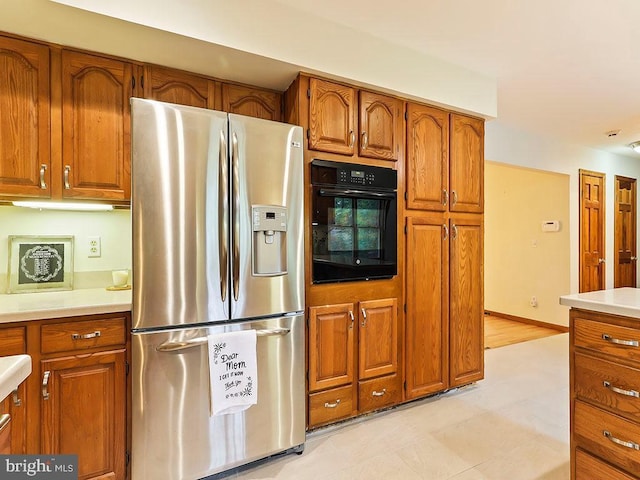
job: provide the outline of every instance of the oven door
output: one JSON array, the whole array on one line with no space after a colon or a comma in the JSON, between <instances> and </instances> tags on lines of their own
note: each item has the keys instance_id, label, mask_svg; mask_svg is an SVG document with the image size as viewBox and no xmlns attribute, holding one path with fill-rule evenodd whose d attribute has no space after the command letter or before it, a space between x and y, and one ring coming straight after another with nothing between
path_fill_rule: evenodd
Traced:
<instances>
[{"instance_id":1,"label":"oven door","mask_svg":"<svg viewBox=\"0 0 640 480\"><path fill-rule=\"evenodd\" d=\"M312 239L313 262L312 277L314 283L320 283L387 278L397 275L397 192L372 190L314 186L313 192Z\"/></svg>"}]
</instances>

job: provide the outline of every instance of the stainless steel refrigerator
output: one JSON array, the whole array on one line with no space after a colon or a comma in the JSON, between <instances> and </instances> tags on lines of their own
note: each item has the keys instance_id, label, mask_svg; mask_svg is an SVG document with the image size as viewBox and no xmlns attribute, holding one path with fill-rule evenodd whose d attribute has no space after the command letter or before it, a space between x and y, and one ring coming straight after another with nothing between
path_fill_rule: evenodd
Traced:
<instances>
[{"instance_id":1,"label":"stainless steel refrigerator","mask_svg":"<svg viewBox=\"0 0 640 480\"><path fill-rule=\"evenodd\" d=\"M304 343L303 178L302 128L296 126L220 112L141 99L132 99L132 202L133 258L132 364L132 480L188 480L206 477L289 449L301 452L305 442ZM223 415L212 415L208 335L256 329L257 373L257 403L242 412Z\"/></svg>"}]
</instances>

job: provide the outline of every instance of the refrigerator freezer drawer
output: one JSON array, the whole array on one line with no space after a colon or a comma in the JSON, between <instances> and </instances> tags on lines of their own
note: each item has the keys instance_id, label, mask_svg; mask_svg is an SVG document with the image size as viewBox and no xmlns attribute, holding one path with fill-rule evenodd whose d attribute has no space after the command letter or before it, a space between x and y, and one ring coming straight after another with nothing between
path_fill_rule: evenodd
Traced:
<instances>
[{"instance_id":1,"label":"refrigerator freezer drawer","mask_svg":"<svg viewBox=\"0 0 640 480\"><path fill-rule=\"evenodd\" d=\"M132 480L158 479L171 480L195 480L257 460L302 444L305 440L304 315L291 316L199 328L133 334L133 371ZM258 392L257 404L242 412L217 416L210 416L210 401L208 356L207 335L253 328L258 331L257 340Z\"/></svg>"}]
</instances>

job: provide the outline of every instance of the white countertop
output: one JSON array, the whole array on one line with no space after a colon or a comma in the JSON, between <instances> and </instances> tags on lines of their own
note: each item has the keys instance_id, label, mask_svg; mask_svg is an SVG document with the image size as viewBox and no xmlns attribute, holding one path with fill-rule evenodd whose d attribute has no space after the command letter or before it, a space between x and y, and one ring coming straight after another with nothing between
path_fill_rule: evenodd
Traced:
<instances>
[{"instance_id":1,"label":"white countertop","mask_svg":"<svg viewBox=\"0 0 640 480\"><path fill-rule=\"evenodd\" d=\"M32 370L32 363L30 355L13 355L11 356L0 357L0 402L3 400L25 380L30 374Z\"/></svg>"},{"instance_id":2,"label":"white countertop","mask_svg":"<svg viewBox=\"0 0 640 480\"><path fill-rule=\"evenodd\" d=\"M109 291L104 288L94 288L65 291L8 294L0 295L0 323L54 318L95 314L131 311L131 290Z\"/></svg>"},{"instance_id":3,"label":"white countertop","mask_svg":"<svg viewBox=\"0 0 640 480\"><path fill-rule=\"evenodd\" d=\"M630 317L640 319L640 289L627 287L620 288L560 296L560 304L581 309Z\"/></svg>"}]
</instances>

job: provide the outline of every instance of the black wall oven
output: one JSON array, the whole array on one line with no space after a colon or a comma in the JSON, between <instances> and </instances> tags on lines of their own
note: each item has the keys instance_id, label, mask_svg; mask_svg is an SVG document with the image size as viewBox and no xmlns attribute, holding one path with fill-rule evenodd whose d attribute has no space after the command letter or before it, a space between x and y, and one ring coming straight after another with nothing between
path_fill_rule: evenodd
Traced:
<instances>
[{"instance_id":1,"label":"black wall oven","mask_svg":"<svg viewBox=\"0 0 640 480\"><path fill-rule=\"evenodd\" d=\"M314 159L311 165L312 207L312 283L323 283L390 278L397 274L397 171L387 168Z\"/></svg>"}]
</instances>

